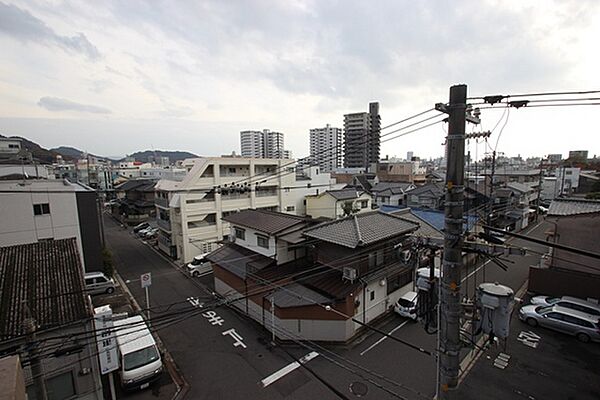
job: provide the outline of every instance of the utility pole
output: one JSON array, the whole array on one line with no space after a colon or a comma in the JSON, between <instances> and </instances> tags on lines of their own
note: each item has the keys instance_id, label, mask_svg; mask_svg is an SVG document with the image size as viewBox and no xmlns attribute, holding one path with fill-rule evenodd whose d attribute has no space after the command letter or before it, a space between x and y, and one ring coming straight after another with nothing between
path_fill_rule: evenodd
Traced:
<instances>
[{"instance_id":1,"label":"utility pole","mask_svg":"<svg viewBox=\"0 0 600 400\"><path fill-rule=\"evenodd\" d=\"M439 332L440 336L438 354L440 362L439 371L439 399L449 399L449 391L458 385L460 343L460 295L463 239L462 235L463 223L464 173L464 160L467 86L463 84L450 87L449 105L439 107L449 114L448 122L447 151L447 168L445 208L445 221L443 265L440 306L440 319Z\"/></svg>"},{"instance_id":2,"label":"utility pole","mask_svg":"<svg viewBox=\"0 0 600 400\"><path fill-rule=\"evenodd\" d=\"M543 164L544 158L542 157L540 161L540 170L538 186L538 193L537 200L536 205L537 203L536 212L536 219L535 217L536 222L537 222L540 212L540 205L542 189L543 179Z\"/></svg>"},{"instance_id":3,"label":"utility pole","mask_svg":"<svg viewBox=\"0 0 600 400\"><path fill-rule=\"evenodd\" d=\"M489 201L490 203L489 212L487 215L487 219L486 219L488 227L489 226L491 226L491 218L493 211L494 200L493 196L494 192L494 178L495 172L496 156L496 152L497 151L493 150L492 155L491 173L490 178L490 197Z\"/></svg>"},{"instance_id":4,"label":"utility pole","mask_svg":"<svg viewBox=\"0 0 600 400\"><path fill-rule=\"evenodd\" d=\"M31 369L36 395L36 399L41 400L47 400L47 394L42 366L38 350L38 345L36 342L36 322L32 317L28 317L23 323L28 336L29 357L31 365ZM26 309L29 314L28 307L26 305Z\"/></svg>"}]
</instances>

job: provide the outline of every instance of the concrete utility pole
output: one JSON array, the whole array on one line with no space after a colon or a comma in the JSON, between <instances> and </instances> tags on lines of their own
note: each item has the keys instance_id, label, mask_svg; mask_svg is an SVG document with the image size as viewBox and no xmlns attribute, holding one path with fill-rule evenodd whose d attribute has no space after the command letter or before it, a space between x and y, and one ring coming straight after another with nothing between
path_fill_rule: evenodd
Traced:
<instances>
[{"instance_id":1,"label":"concrete utility pole","mask_svg":"<svg viewBox=\"0 0 600 400\"><path fill-rule=\"evenodd\" d=\"M494 200L493 196L494 190L494 178L495 172L496 156L496 152L495 149L492 153L491 173L490 178L490 197L489 201L490 205L486 220L488 226L491 226L491 219L494 209Z\"/></svg>"},{"instance_id":2,"label":"concrete utility pole","mask_svg":"<svg viewBox=\"0 0 600 400\"><path fill-rule=\"evenodd\" d=\"M439 399L449 399L449 389L456 388L458 383L459 367L459 354L461 346L459 331L460 327L460 295L463 239L462 235L463 221L464 175L464 161L467 85L454 85L450 89L449 104L445 107L448 114L447 159L444 248L440 306L440 338L439 355L440 359L439 382Z\"/></svg>"},{"instance_id":3,"label":"concrete utility pole","mask_svg":"<svg viewBox=\"0 0 600 400\"><path fill-rule=\"evenodd\" d=\"M540 167L539 165L540 170L538 186L538 194L536 204L536 208L535 219L537 222L540 212L540 205L542 189L543 181L543 171L544 163L543 165L544 158L542 157L540 161Z\"/></svg>"},{"instance_id":4,"label":"concrete utility pole","mask_svg":"<svg viewBox=\"0 0 600 400\"><path fill-rule=\"evenodd\" d=\"M47 400L47 394L42 366L40 357L38 353L38 345L36 342L36 321L30 317L24 321L25 329L28 335L29 355L31 366L31 371L34 383L36 399L41 400Z\"/></svg>"}]
</instances>

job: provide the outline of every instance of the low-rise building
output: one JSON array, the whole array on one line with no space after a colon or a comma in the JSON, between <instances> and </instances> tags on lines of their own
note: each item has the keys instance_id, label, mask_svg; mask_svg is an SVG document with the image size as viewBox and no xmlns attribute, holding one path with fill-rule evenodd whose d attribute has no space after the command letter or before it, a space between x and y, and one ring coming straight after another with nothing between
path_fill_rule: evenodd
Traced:
<instances>
[{"instance_id":1,"label":"low-rise building","mask_svg":"<svg viewBox=\"0 0 600 400\"><path fill-rule=\"evenodd\" d=\"M68 238L4 247L0 247L0 300L0 352L16 352L29 363L23 369L28 398L35 398L35 387L30 362L28 329L35 330L38 343L46 343L42 348L44 355L41 359L41 368L49 399L67 399L102 400L103 396L97 354L97 347L94 333L92 304L84 290L83 270L76 239Z\"/></svg>"},{"instance_id":2,"label":"low-rise building","mask_svg":"<svg viewBox=\"0 0 600 400\"><path fill-rule=\"evenodd\" d=\"M22 142L20 138L10 138L0 137L0 159L16 159L21 151L22 146Z\"/></svg>"},{"instance_id":3,"label":"low-rise building","mask_svg":"<svg viewBox=\"0 0 600 400\"><path fill-rule=\"evenodd\" d=\"M372 196L367 192L358 190L352 187L342 189L325 191L319 194L306 196L306 214L314 218L322 218L335 219L344 217L349 215L367 212L372 210Z\"/></svg>"},{"instance_id":4,"label":"low-rise building","mask_svg":"<svg viewBox=\"0 0 600 400\"><path fill-rule=\"evenodd\" d=\"M145 221L155 216L155 188L157 181L152 179L130 179L119 185L115 186L115 193L119 203L114 205L112 208L113 215L124 223L132 225Z\"/></svg>"},{"instance_id":5,"label":"low-rise building","mask_svg":"<svg viewBox=\"0 0 600 400\"><path fill-rule=\"evenodd\" d=\"M0 246L7 246L70 238L75 238L82 263L87 271L99 271L103 269L102 254L102 245L96 192L81 183L72 183L66 180L41 179L35 180L0 181Z\"/></svg>"},{"instance_id":6,"label":"low-rise building","mask_svg":"<svg viewBox=\"0 0 600 400\"><path fill-rule=\"evenodd\" d=\"M380 181L370 190L374 197L373 201L379 207L384 205L393 206L404 206L406 203L405 198L408 192L416 188L415 184L403 182L384 182Z\"/></svg>"},{"instance_id":7,"label":"low-rise building","mask_svg":"<svg viewBox=\"0 0 600 400\"><path fill-rule=\"evenodd\" d=\"M410 207L439 209L443 206L445 193L444 190L444 185L440 183L428 183L410 191L406 197L406 205Z\"/></svg>"}]
</instances>

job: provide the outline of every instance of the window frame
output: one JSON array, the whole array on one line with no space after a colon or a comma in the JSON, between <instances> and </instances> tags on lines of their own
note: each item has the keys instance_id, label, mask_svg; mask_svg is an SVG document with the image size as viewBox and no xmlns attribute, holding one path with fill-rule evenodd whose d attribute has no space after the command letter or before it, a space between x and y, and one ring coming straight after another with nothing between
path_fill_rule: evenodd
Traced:
<instances>
[{"instance_id":1,"label":"window frame","mask_svg":"<svg viewBox=\"0 0 600 400\"><path fill-rule=\"evenodd\" d=\"M257 242L257 246L265 249L269 249L269 237L265 235L259 234L257 232L256 236ZM265 242L262 244L261 245L261 240Z\"/></svg>"},{"instance_id":2,"label":"window frame","mask_svg":"<svg viewBox=\"0 0 600 400\"><path fill-rule=\"evenodd\" d=\"M245 240L245 236L246 230L242 228L238 227L234 227L234 236L236 239Z\"/></svg>"}]
</instances>

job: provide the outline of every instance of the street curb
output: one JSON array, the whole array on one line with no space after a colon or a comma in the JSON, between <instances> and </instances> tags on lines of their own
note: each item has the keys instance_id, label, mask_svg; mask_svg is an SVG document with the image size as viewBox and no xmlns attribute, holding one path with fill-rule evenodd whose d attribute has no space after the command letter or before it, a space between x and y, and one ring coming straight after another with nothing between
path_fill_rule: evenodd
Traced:
<instances>
[{"instance_id":1,"label":"street curb","mask_svg":"<svg viewBox=\"0 0 600 400\"><path fill-rule=\"evenodd\" d=\"M183 399L189 390L190 387L175 362L169 351L167 350L159 336L155 331L153 335L158 345L159 349L163 352L164 356L165 365L171 377L177 388L175 393L170 400L178 400ZM146 317L141 308L125 283L118 273L119 272L115 271L115 277L128 297L130 302L135 310L141 314L145 321Z\"/></svg>"}]
</instances>

